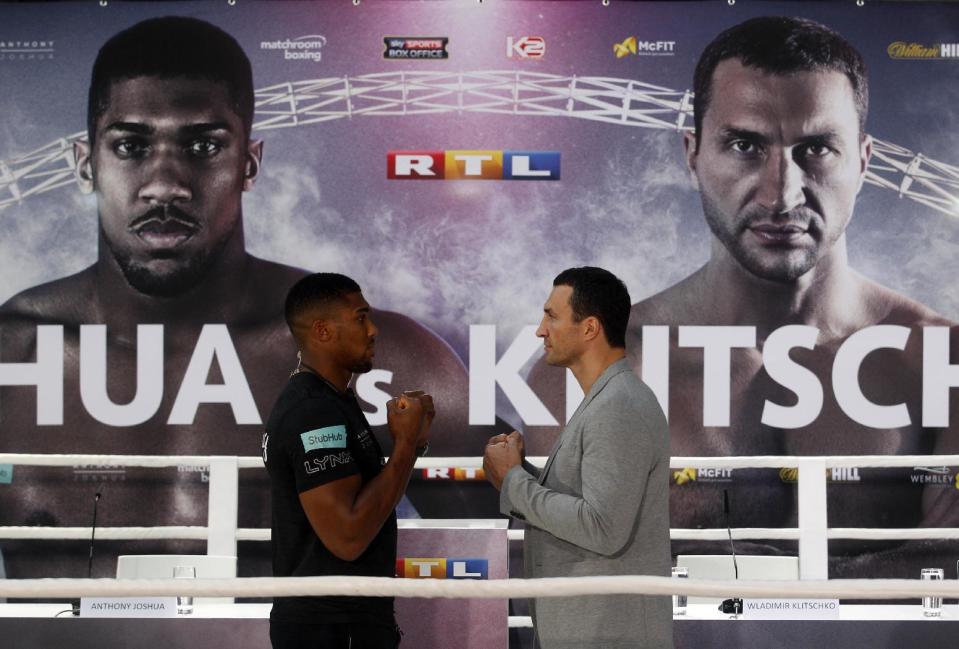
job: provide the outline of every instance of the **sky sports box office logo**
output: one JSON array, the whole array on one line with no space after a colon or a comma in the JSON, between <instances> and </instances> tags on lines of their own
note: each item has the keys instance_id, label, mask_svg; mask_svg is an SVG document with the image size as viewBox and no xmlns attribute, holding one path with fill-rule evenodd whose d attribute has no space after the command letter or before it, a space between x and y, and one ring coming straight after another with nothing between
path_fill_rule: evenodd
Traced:
<instances>
[{"instance_id":1,"label":"sky sports box office logo","mask_svg":"<svg viewBox=\"0 0 959 649\"><path fill-rule=\"evenodd\" d=\"M560 180L560 152L503 151L495 150L451 150L446 151L392 151L387 153L387 178L393 180L413 179L424 180Z\"/></svg>"},{"instance_id":2,"label":"sky sports box office logo","mask_svg":"<svg viewBox=\"0 0 959 649\"><path fill-rule=\"evenodd\" d=\"M408 37L386 36L384 40L385 47L384 52L384 58L394 60L427 59L448 59L448 37Z\"/></svg>"},{"instance_id":3,"label":"sky sports box office logo","mask_svg":"<svg viewBox=\"0 0 959 649\"><path fill-rule=\"evenodd\" d=\"M430 579L488 579L488 560L472 558L397 558L395 566L395 575L399 578Z\"/></svg>"}]
</instances>

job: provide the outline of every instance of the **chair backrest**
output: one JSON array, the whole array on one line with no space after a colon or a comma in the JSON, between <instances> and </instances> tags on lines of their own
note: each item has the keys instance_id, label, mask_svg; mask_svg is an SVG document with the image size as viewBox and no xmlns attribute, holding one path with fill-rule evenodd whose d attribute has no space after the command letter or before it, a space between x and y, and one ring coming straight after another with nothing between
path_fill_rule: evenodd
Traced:
<instances>
[{"instance_id":1,"label":"chair backrest","mask_svg":"<svg viewBox=\"0 0 959 649\"><path fill-rule=\"evenodd\" d=\"M180 566L194 566L196 571L196 579L236 578L237 556L201 555L119 555L117 563L117 579L161 579L172 578L174 568ZM195 598L195 605L233 603L233 598Z\"/></svg>"},{"instance_id":2,"label":"chair backrest","mask_svg":"<svg viewBox=\"0 0 959 649\"><path fill-rule=\"evenodd\" d=\"M799 558L792 556L770 556L742 555L736 554L739 580L799 580ZM736 578L731 555L678 555L676 565L687 568L689 578L732 581ZM719 604L726 598L721 597L688 597L688 603ZM737 597L737 593L731 592L726 597Z\"/></svg>"}]
</instances>

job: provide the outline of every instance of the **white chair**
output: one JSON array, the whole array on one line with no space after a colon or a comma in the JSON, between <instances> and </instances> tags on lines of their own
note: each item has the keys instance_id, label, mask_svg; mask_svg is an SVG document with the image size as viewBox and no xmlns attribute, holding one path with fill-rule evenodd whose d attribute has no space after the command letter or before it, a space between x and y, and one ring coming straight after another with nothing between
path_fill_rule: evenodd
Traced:
<instances>
[{"instance_id":1,"label":"white chair","mask_svg":"<svg viewBox=\"0 0 959 649\"><path fill-rule=\"evenodd\" d=\"M174 568L180 566L194 566L197 579L236 578L237 556L199 555L119 555L117 563L117 579L161 579L172 578ZM211 604L233 604L233 598L196 598L194 602L198 605Z\"/></svg>"},{"instance_id":2,"label":"white chair","mask_svg":"<svg viewBox=\"0 0 959 649\"><path fill-rule=\"evenodd\" d=\"M794 581L799 579L799 558L792 556L771 556L741 555L737 554L738 578L744 580L777 580ZM678 555L676 565L686 567L689 578L727 581L733 581L736 577L732 555ZM704 597L688 597L688 604L720 604L724 598ZM737 593L731 592L727 597L739 597Z\"/></svg>"}]
</instances>

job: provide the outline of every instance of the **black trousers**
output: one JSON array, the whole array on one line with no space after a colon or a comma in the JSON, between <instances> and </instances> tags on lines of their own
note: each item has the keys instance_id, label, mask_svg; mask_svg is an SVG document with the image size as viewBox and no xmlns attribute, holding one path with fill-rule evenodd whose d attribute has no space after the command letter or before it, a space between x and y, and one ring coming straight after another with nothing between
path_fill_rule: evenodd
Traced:
<instances>
[{"instance_id":1,"label":"black trousers","mask_svg":"<svg viewBox=\"0 0 959 649\"><path fill-rule=\"evenodd\" d=\"M270 637L273 649L396 649L401 641L399 627L390 627L365 624L306 624L271 621L270 628Z\"/></svg>"}]
</instances>

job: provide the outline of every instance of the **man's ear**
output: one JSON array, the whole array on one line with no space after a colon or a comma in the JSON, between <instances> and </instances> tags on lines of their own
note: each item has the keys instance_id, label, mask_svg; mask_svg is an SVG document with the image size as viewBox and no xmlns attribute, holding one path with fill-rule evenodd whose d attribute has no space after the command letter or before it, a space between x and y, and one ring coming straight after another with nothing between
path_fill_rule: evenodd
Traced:
<instances>
[{"instance_id":1,"label":"man's ear","mask_svg":"<svg viewBox=\"0 0 959 649\"><path fill-rule=\"evenodd\" d=\"M327 342L331 340L335 337L336 330L331 320L325 319L317 319L312 322L311 327L311 332L316 339L323 342Z\"/></svg>"},{"instance_id":2,"label":"man's ear","mask_svg":"<svg viewBox=\"0 0 959 649\"><path fill-rule=\"evenodd\" d=\"M94 191L94 178L91 148L90 143L84 140L78 140L73 143L73 151L75 166L74 172L79 187L82 193L89 194Z\"/></svg>"},{"instance_id":3,"label":"man's ear","mask_svg":"<svg viewBox=\"0 0 959 649\"><path fill-rule=\"evenodd\" d=\"M243 191L251 191L259 172L262 159L263 147L263 140L250 140L247 146L246 159L244 175Z\"/></svg>"},{"instance_id":4,"label":"man's ear","mask_svg":"<svg viewBox=\"0 0 959 649\"><path fill-rule=\"evenodd\" d=\"M583 330L586 340L592 340L598 336L602 330L602 327L599 320L594 316L589 316L582 321Z\"/></svg>"},{"instance_id":5,"label":"man's ear","mask_svg":"<svg viewBox=\"0 0 959 649\"><path fill-rule=\"evenodd\" d=\"M684 152L687 166L694 189L699 190L698 178L696 174L696 168L698 151L695 134L691 132L684 132L683 139Z\"/></svg>"},{"instance_id":6,"label":"man's ear","mask_svg":"<svg viewBox=\"0 0 959 649\"><path fill-rule=\"evenodd\" d=\"M863 136L863 137L860 143L860 149L859 153L860 157L860 175L857 190L857 195L861 190L866 177L866 173L872 154L872 150L873 140L871 136L867 134Z\"/></svg>"}]
</instances>

